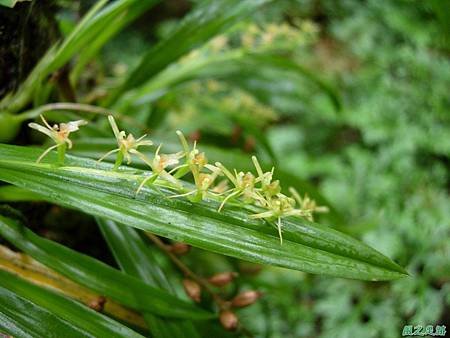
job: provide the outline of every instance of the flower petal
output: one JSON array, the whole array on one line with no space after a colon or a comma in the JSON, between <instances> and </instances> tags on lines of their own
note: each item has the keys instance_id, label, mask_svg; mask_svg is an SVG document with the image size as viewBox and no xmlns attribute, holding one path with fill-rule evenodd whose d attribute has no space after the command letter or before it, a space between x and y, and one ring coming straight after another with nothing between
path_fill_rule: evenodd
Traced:
<instances>
[{"instance_id":1,"label":"flower petal","mask_svg":"<svg viewBox=\"0 0 450 338\"><path fill-rule=\"evenodd\" d=\"M55 140L54 136L53 131L43 126L36 123L29 123L28 125L29 127L38 131L45 134L46 135L54 140Z\"/></svg>"},{"instance_id":2,"label":"flower petal","mask_svg":"<svg viewBox=\"0 0 450 338\"><path fill-rule=\"evenodd\" d=\"M76 131L80 129L78 128L83 125L86 125L88 122L84 120L78 120L76 121L72 121L67 123L66 126L67 130L70 132Z\"/></svg>"}]
</instances>

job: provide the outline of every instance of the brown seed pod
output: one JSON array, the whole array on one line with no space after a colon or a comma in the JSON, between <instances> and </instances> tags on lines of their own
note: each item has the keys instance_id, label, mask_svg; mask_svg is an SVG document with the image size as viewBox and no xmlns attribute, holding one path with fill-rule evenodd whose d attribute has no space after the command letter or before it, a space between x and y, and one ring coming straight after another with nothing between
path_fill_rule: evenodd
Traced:
<instances>
[{"instance_id":1,"label":"brown seed pod","mask_svg":"<svg viewBox=\"0 0 450 338\"><path fill-rule=\"evenodd\" d=\"M208 279L208 282L215 286L220 287L224 286L235 280L233 279L239 275L235 272L221 272L223 273L219 273L212 276Z\"/></svg>"},{"instance_id":2,"label":"brown seed pod","mask_svg":"<svg viewBox=\"0 0 450 338\"><path fill-rule=\"evenodd\" d=\"M95 310L95 311L99 312L103 311L105 303L106 303L106 299L104 296L100 296L95 299L91 301L88 305L90 308Z\"/></svg>"},{"instance_id":3,"label":"brown seed pod","mask_svg":"<svg viewBox=\"0 0 450 338\"><path fill-rule=\"evenodd\" d=\"M187 295L193 300L196 302L200 302L201 300L201 289L200 285L196 282L190 279L184 279L183 282L183 286Z\"/></svg>"},{"instance_id":4,"label":"brown seed pod","mask_svg":"<svg viewBox=\"0 0 450 338\"><path fill-rule=\"evenodd\" d=\"M225 310L220 313L219 319L221 324L226 330L233 331L237 329L239 322L238 318L237 318L236 314L229 310Z\"/></svg>"},{"instance_id":5,"label":"brown seed pod","mask_svg":"<svg viewBox=\"0 0 450 338\"><path fill-rule=\"evenodd\" d=\"M173 253L177 255L183 255L187 254L190 250L190 246L187 244L179 242L178 242L169 246L169 250Z\"/></svg>"},{"instance_id":6,"label":"brown seed pod","mask_svg":"<svg viewBox=\"0 0 450 338\"><path fill-rule=\"evenodd\" d=\"M239 294L232 299L231 303L232 307L245 307L250 305L256 302L262 295L262 293L258 291L251 290L249 291L245 291Z\"/></svg>"}]
</instances>

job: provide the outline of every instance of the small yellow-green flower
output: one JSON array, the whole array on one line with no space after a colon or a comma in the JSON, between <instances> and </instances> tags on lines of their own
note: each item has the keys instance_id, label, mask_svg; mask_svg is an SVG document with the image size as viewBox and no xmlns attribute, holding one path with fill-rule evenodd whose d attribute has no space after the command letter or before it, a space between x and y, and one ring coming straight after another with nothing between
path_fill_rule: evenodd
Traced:
<instances>
[{"instance_id":1,"label":"small yellow-green flower","mask_svg":"<svg viewBox=\"0 0 450 338\"><path fill-rule=\"evenodd\" d=\"M53 127L48 124L43 115L39 115L44 125L40 125L36 123L29 123L28 126L46 135L52 139L56 144L52 146L47 149L41 154L37 160L38 164L52 149L58 148L58 152L59 162L61 165L64 161L64 158L66 147L70 149L72 148L72 141L69 139L70 133L74 132L78 130L80 126L87 124L87 121L81 120L73 121L66 123L62 123L53 125Z\"/></svg>"},{"instance_id":2,"label":"small yellow-green flower","mask_svg":"<svg viewBox=\"0 0 450 338\"><path fill-rule=\"evenodd\" d=\"M246 173L234 171L234 175L222 164L216 161L216 166L220 168L225 175L230 181L234 186L234 187L223 201L219 207L218 211L220 212L221 210L228 201L233 198L237 198L243 196L244 202L249 203L260 198L256 193L254 187L256 180L255 176L249 172Z\"/></svg>"},{"instance_id":3,"label":"small yellow-green flower","mask_svg":"<svg viewBox=\"0 0 450 338\"><path fill-rule=\"evenodd\" d=\"M183 152L179 152L172 154L159 154L162 144L160 144L157 149L155 153L154 157L152 161L149 160L143 155L140 156L146 164L150 166L152 170L152 174L143 180L136 192L137 195L139 192L146 183L150 181L152 183L159 177L177 186L181 186L179 182L176 178L171 175L171 172L167 172L165 168L178 164L180 159L185 156Z\"/></svg>"},{"instance_id":4,"label":"small yellow-green flower","mask_svg":"<svg viewBox=\"0 0 450 338\"><path fill-rule=\"evenodd\" d=\"M108 115L108 119L114 134L118 145L118 148L112 150L107 153L97 161L100 162L108 156L112 154L117 152L116 161L114 167L115 171L122 163L125 157L127 161L127 165L131 163L131 154L136 155L140 157L145 156L137 150L141 146L149 146L154 143L150 140L143 140L148 135L144 135L137 139L134 138L133 134L126 135L125 131L120 131L112 115Z\"/></svg>"}]
</instances>

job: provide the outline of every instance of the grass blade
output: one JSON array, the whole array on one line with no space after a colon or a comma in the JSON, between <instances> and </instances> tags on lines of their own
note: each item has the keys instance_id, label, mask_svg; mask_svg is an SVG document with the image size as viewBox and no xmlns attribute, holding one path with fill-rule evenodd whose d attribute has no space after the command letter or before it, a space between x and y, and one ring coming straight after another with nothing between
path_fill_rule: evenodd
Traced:
<instances>
[{"instance_id":1,"label":"grass blade","mask_svg":"<svg viewBox=\"0 0 450 338\"><path fill-rule=\"evenodd\" d=\"M125 337L133 337L137 338L142 336L123 325L81 304L50 291L27 282L7 272L0 270L0 328L15 337Z\"/></svg>"},{"instance_id":2,"label":"grass blade","mask_svg":"<svg viewBox=\"0 0 450 338\"><path fill-rule=\"evenodd\" d=\"M251 14L264 4L272 0L254 0L250 1L230 0L221 0L219 1L206 1L184 19L173 33L167 38L163 40L148 52L142 59L140 63L128 76L122 85L108 99L107 105L110 105L116 101L120 94L142 84L173 62L200 44L205 42L214 36L224 31L240 19Z\"/></svg>"},{"instance_id":3,"label":"grass blade","mask_svg":"<svg viewBox=\"0 0 450 338\"><path fill-rule=\"evenodd\" d=\"M116 270L101 262L56 243L42 238L36 235L17 221L0 216L0 235L17 247L45 265L73 280L101 294L109 297L129 307L145 312L149 312L170 317L202 319L211 318L212 315L184 301L180 300L167 292L150 286L135 278Z\"/></svg>"},{"instance_id":4,"label":"grass blade","mask_svg":"<svg viewBox=\"0 0 450 338\"><path fill-rule=\"evenodd\" d=\"M158 266L146 243L135 229L121 225L109 220L97 218L97 222L115 258L122 270L128 274L139 278L151 285L164 289L168 291L172 291L169 282L162 271ZM145 314L144 318L149 325L149 329L154 337L170 338L183 337L188 336L192 338L199 337L192 322L187 321L163 319L151 314Z\"/></svg>"}]
</instances>

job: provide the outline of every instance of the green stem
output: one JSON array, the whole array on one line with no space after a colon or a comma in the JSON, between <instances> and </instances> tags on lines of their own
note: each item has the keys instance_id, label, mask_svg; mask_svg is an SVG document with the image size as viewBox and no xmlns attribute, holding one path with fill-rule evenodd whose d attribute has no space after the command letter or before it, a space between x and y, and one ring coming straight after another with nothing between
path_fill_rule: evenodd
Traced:
<instances>
[{"instance_id":1,"label":"green stem","mask_svg":"<svg viewBox=\"0 0 450 338\"><path fill-rule=\"evenodd\" d=\"M202 191L199 189L198 189L195 195L190 199L192 203L197 203L201 201L202 201L203 197Z\"/></svg>"},{"instance_id":2,"label":"green stem","mask_svg":"<svg viewBox=\"0 0 450 338\"><path fill-rule=\"evenodd\" d=\"M18 122L22 122L29 119L33 119L46 112L57 111L67 112L68 111L82 112L105 116L112 115L116 118L127 122L131 124L138 125L140 129L144 130L146 129L143 125L133 118L104 108L92 105L69 102L58 102L54 103L46 104L28 111L22 113L15 116Z\"/></svg>"},{"instance_id":3,"label":"green stem","mask_svg":"<svg viewBox=\"0 0 450 338\"><path fill-rule=\"evenodd\" d=\"M117 154L116 160L113 168L114 171L117 171L120 165L122 164L124 156L122 151L119 151Z\"/></svg>"},{"instance_id":4,"label":"green stem","mask_svg":"<svg viewBox=\"0 0 450 338\"><path fill-rule=\"evenodd\" d=\"M64 164L65 154L67 147L67 146L64 142L57 147L58 156L58 160L57 165L62 166Z\"/></svg>"}]
</instances>

